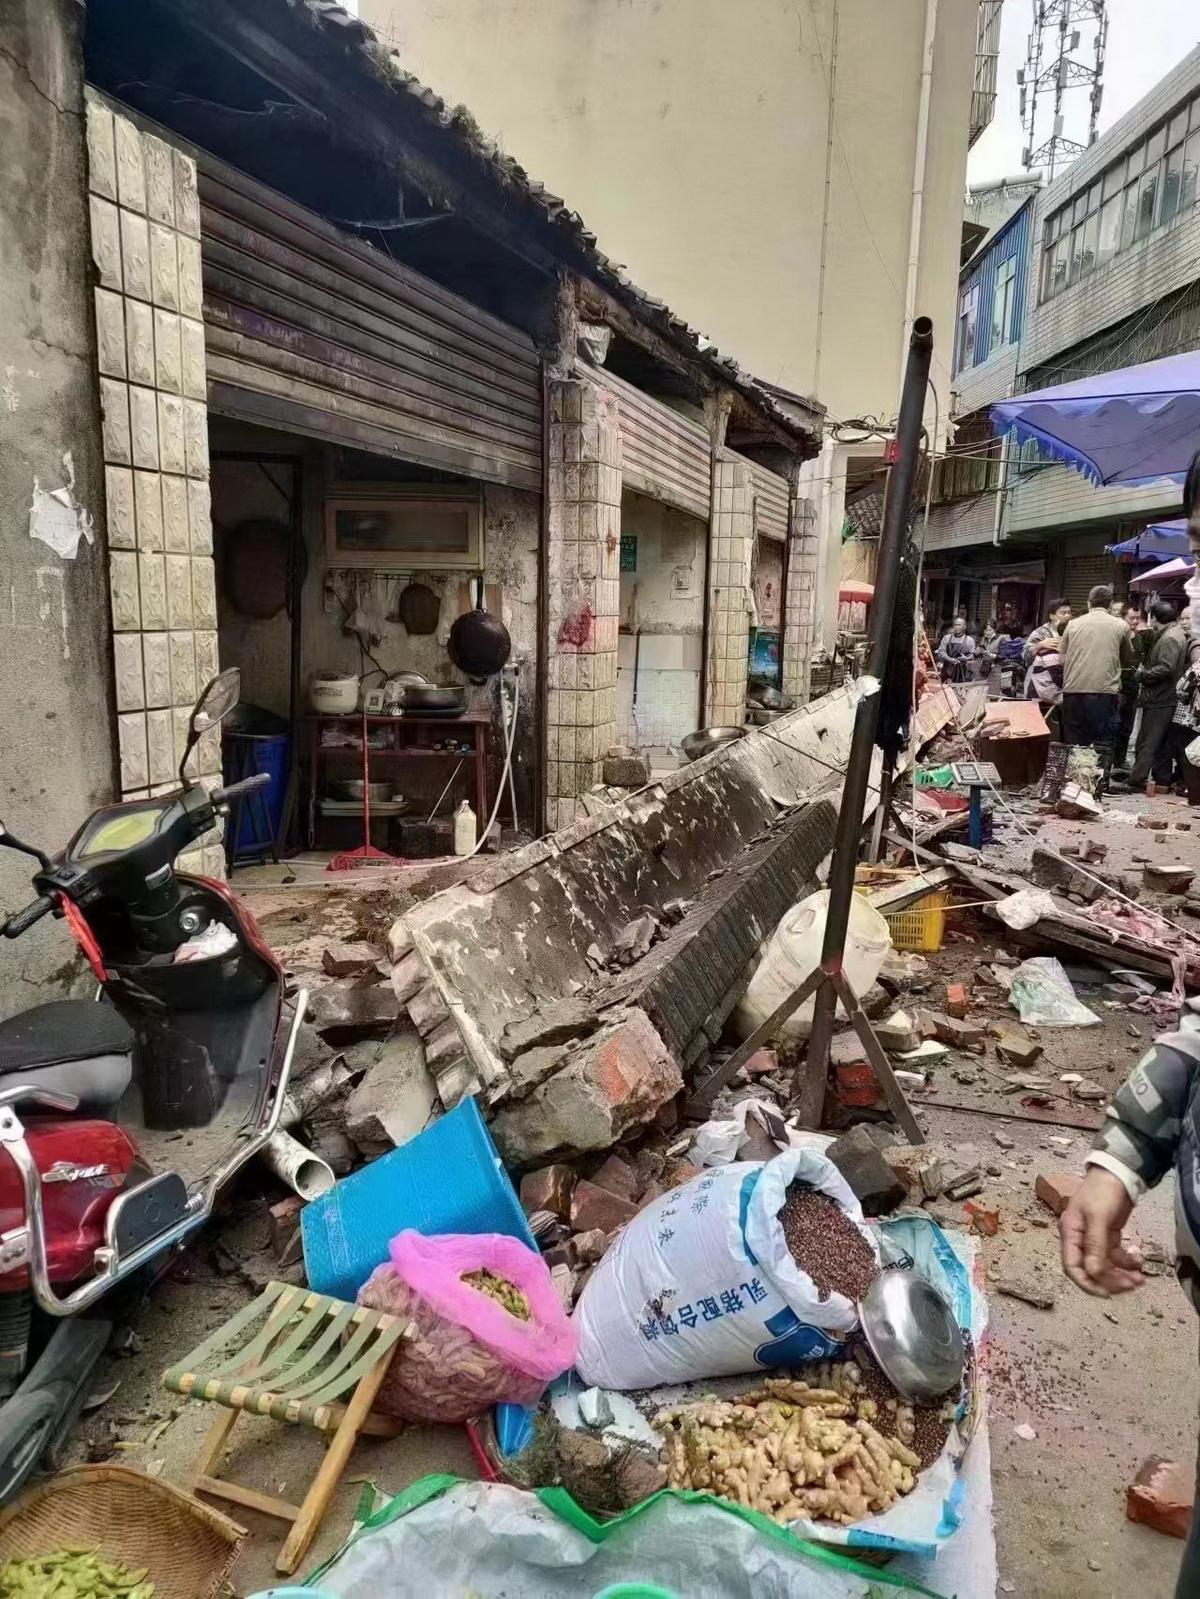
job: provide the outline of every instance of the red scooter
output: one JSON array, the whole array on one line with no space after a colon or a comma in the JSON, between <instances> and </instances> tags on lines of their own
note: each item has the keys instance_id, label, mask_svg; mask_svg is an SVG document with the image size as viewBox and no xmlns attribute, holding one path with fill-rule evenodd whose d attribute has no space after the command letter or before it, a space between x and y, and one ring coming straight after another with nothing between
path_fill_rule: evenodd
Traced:
<instances>
[{"instance_id":1,"label":"red scooter","mask_svg":"<svg viewBox=\"0 0 1200 1599\"><path fill-rule=\"evenodd\" d=\"M63 917L101 984L96 1002L61 999L0 1021L0 1504L8 1501L40 1463L54 1464L87 1395L91 1374L115 1324L211 1213L219 1188L275 1134L307 995L299 993L287 1028L283 1027L283 972L251 917L221 882L176 874L175 858L212 830L231 797L267 783L265 774L211 793L184 775L193 747L237 704L241 675L233 668L210 681L192 714L177 793L97 809L54 860L0 828L0 845L34 857L36 899L0 927L6 937L17 938L49 914Z\"/></svg>"}]
</instances>

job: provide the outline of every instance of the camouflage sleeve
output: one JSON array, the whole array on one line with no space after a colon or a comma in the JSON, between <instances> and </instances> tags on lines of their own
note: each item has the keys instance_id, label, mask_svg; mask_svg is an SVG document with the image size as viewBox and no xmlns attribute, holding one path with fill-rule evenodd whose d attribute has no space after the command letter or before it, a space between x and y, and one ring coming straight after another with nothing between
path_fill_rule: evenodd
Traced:
<instances>
[{"instance_id":1,"label":"camouflage sleeve","mask_svg":"<svg viewBox=\"0 0 1200 1599\"><path fill-rule=\"evenodd\" d=\"M1149 1186L1156 1184L1173 1166L1195 1074L1200 1068L1200 1060L1159 1040L1144 1055L1105 1111L1105 1120L1095 1139L1094 1150L1119 1162Z\"/></svg>"}]
</instances>

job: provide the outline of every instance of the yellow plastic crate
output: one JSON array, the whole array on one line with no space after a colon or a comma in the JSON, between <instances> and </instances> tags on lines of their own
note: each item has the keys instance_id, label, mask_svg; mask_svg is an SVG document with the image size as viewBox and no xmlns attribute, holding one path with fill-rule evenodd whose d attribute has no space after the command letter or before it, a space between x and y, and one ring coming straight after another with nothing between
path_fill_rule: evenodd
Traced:
<instances>
[{"instance_id":1,"label":"yellow plastic crate","mask_svg":"<svg viewBox=\"0 0 1200 1599\"><path fill-rule=\"evenodd\" d=\"M949 896L948 890L934 890L924 896L906 910L887 915L886 919L894 947L901 951L938 952L943 945Z\"/></svg>"}]
</instances>

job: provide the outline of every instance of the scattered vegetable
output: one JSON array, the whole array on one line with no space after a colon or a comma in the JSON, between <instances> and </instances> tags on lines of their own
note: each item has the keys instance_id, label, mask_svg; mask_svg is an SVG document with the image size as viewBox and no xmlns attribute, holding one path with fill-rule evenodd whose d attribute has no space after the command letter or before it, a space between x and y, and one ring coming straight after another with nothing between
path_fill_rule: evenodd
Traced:
<instances>
[{"instance_id":1,"label":"scattered vegetable","mask_svg":"<svg viewBox=\"0 0 1200 1599\"><path fill-rule=\"evenodd\" d=\"M156 1584L147 1580L147 1568L131 1569L106 1561L95 1549L73 1548L42 1556L11 1559L0 1565L0 1599L153 1599Z\"/></svg>"},{"instance_id":2,"label":"scattered vegetable","mask_svg":"<svg viewBox=\"0 0 1200 1599\"><path fill-rule=\"evenodd\" d=\"M886 1435L878 1401L862 1390L862 1373L852 1361L820 1366L814 1384L795 1378L770 1379L736 1401L709 1400L665 1409L653 1421L665 1435L670 1487L706 1490L786 1523L802 1518L830 1520L844 1525L885 1510L914 1488L923 1462L912 1448L914 1421L912 1408L898 1402L893 1413L897 1436Z\"/></svg>"},{"instance_id":3,"label":"scattered vegetable","mask_svg":"<svg viewBox=\"0 0 1200 1599\"><path fill-rule=\"evenodd\" d=\"M530 1320L530 1311L527 1297L510 1282L486 1269L480 1269L463 1275L462 1281L496 1301L511 1314L523 1321Z\"/></svg>"}]
</instances>

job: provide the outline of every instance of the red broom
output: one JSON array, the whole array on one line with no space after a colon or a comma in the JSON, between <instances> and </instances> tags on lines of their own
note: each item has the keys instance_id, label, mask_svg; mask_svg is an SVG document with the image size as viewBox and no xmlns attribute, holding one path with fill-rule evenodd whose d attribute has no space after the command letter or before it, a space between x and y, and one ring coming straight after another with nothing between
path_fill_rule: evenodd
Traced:
<instances>
[{"instance_id":1,"label":"red broom","mask_svg":"<svg viewBox=\"0 0 1200 1599\"><path fill-rule=\"evenodd\" d=\"M353 870L361 866L386 866L402 864L398 858L372 846L370 835L370 786L368 726L364 695L362 714L363 792L363 844L357 848L337 854L328 864L327 871L342 871Z\"/></svg>"}]
</instances>

